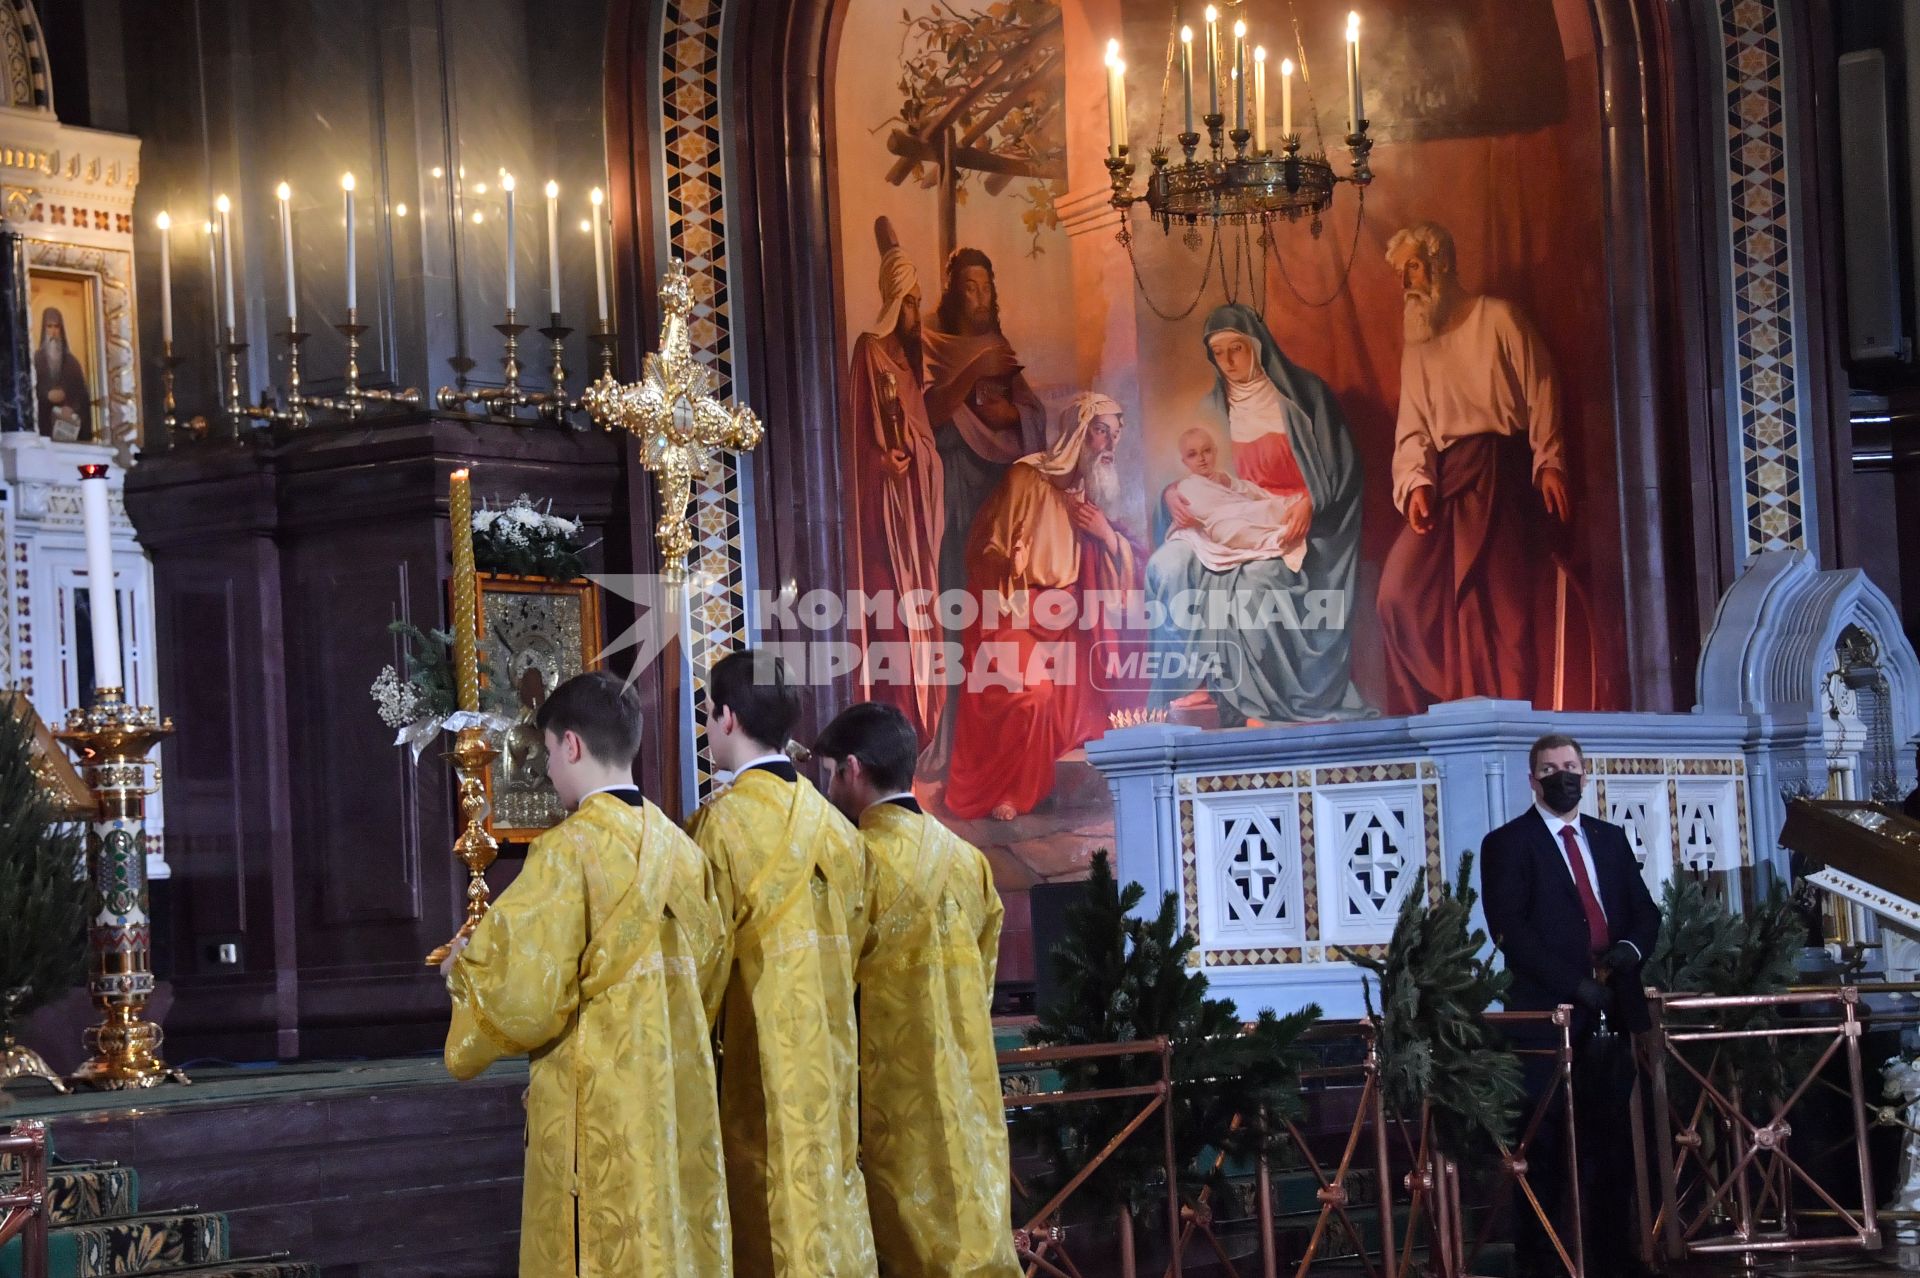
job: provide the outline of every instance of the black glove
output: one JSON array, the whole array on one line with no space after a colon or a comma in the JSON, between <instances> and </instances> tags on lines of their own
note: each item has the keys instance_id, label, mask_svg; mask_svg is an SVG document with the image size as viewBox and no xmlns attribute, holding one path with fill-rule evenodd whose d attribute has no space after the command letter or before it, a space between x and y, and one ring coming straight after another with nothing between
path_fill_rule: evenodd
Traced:
<instances>
[{"instance_id":1,"label":"black glove","mask_svg":"<svg viewBox=\"0 0 1920 1278\"><path fill-rule=\"evenodd\" d=\"M1611 971L1630 971L1638 968L1642 961L1639 951L1629 942L1621 941L1615 943L1600 956L1598 965Z\"/></svg>"},{"instance_id":2,"label":"black glove","mask_svg":"<svg viewBox=\"0 0 1920 1278\"><path fill-rule=\"evenodd\" d=\"M1581 980L1575 991L1574 1000L1578 1005L1596 1013L1602 1013L1611 1010L1614 996L1607 986L1592 978L1586 978Z\"/></svg>"}]
</instances>

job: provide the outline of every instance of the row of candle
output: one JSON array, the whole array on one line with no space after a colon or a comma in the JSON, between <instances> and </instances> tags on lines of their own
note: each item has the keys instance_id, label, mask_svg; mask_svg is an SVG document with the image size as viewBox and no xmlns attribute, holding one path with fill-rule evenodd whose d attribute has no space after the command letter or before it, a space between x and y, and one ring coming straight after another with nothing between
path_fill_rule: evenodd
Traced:
<instances>
[{"instance_id":1,"label":"row of candle","mask_svg":"<svg viewBox=\"0 0 1920 1278\"><path fill-rule=\"evenodd\" d=\"M1108 71L1110 152L1117 159L1128 143L1125 89L1125 64L1118 39L1109 40L1105 60ZM1364 121L1359 64L1359 15L1350 11L1346 29L1346 66L1349 102L1348 133L1358 134ZM1235 106L1234 131L1248 130L1247 92L1248 28L1244 21L1234 22L1234 53L1230 76L1234 86ZM1255 152L1267 152L1266 70L1267 54L1263 45L1252 49L1253 71L1252 134ZM1210 4L1204 11L1208 115L1219 116L1219 10ZM1184 24L1180 30L1184 105L1183 133L1194 134L1194 89L1193 28ZM1293 136L1292 83L1295 67L1292 59L1283 59L1280 66L1282 85L1281 135L1284 139Z\"/></svg>"},{"instance_id":2,"label":"row of candle","mask_svg":"<svg viewBox=\"0 0 1920 1278\"><path fill-rule=\"evenodd\" d=\"M224 320L228 332L237 329L231 229L232 200L223 192L214 202L215 219L206 223L206 231L219 244L211 268L223 280ZM581 225L592 234L596 293L596 317L602 329L607 325L609 292L604 237L606 233L605 194L596 186L590 193L592 216ZM289 332L297 330L298 316L290 185L282 181L275 190L279 205ZM341 178L345 216L346 307L350 315L357 310L356 178L349 172ZM160 248L162 340L170 344L173 339L171 215L163 210L156 218ZM506 307L510 311L517 309L516 209L516 181L512 174L503 174L501 184L505 204L506 246ZM546 182L549 291L557 311L560 287L559 246L559 187L556 181Z\"/></svg>"}]
</instances>

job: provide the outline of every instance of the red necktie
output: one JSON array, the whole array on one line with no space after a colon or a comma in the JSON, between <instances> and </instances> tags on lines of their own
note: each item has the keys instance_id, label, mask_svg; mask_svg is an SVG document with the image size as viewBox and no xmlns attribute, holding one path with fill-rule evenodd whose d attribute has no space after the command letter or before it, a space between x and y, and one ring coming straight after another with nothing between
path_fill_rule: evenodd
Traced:
<instances>
[{"instance_id":1,"label":"red necktie","mask_svg":"<svg viewBox=\"0 0 1920 1278\"><path fill-rule=\"evenodd\" d=\"M1566 855L1587 921L1591 953L1598 955L1610 946L1610 935L1607 921L1589 877L1571 825L1563 825L1560 832Z\"/></svg>"}]
</instances>

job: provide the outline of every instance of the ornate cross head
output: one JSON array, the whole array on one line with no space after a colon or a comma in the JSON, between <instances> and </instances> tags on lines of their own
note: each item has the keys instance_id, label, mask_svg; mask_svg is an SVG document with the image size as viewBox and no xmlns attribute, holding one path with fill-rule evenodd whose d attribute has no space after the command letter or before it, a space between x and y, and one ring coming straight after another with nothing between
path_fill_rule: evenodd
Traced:
<instances>
[{"instance_id":1,"label":"ornate cross head","mask_svg":"<svg viewBox=\"0 0 1920 1278\"><path fill-rule=\"evenodd\" d=\"M715 396L712 372L693 357L689 328L694 303L691 281L681 261L670 260L659 294L663 315L659 350L646 356L641 381L622 384L605 375L587 390L582 401L593 418L604 427L625 429L638 439L640 461L656 478L662 503L655 531L661 554L663 579L677 585L685 579L687 557L693 546L692 525L688 515L694 477L708 475L718 450L744 452L756 447L763 435L763 425L747 406L722 404Z\"/></svg>"}]
</instances>

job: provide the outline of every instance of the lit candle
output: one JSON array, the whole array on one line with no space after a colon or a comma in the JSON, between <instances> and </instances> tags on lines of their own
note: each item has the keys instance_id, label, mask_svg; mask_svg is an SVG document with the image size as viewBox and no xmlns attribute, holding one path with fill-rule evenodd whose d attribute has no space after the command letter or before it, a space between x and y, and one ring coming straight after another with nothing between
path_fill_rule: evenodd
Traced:
<instances>
[{"instance_id":1,"label":"lit candle","mask_svg":"<svg viewBox=\"0 0 1920 1278\"><path fill-rule=\"evenodd\" d=\"M1283 59L1281 64L1282 86L1282 132L1283 146L1289 144L1294 132L1293 125L1292 93L1295 65L1291 59Z\"/></svg>"},{"instance_id":2,"label":"lit candle","mask_svg":"<svg viewBox=\"0 0 1920 1278\"><path fill-rule=\"evenodd\" d=\"M341 178L341 185L344 195L346 248L346 302L350 323L355 322L354 314L357 309L357 288L355 216L355 196L356 182L353 174L349 171Z\"/></svg>"},{"instance_id":3,"label":"lit candle","mask_svg":"<svg viewBox=\"0 0 1920 1278\"><path fill-rule=\"evenodd\" d=\"M173 339L173 326L171 281L170 214L164 211L156 217L156 225L159 233L161 298L161 324L163 343L170 344Z\"/></svg>"},{"instance_id":4,"label":"lit candle","mask_svg":"<svg viewBox=\"0 0 1920 1278\"><path fill-rule=\"evenodd\" d=\"M608 317L608 291L606 277L605 252L602 239L604 216L602 212L604 192L596 186L590 193L592 209L593 242L597 304L597 318L601 327L605 329Z\"/></svg>"},{"instance_id":5,"label":"lit candle","mask_svg":"<svg viewBox=\"0 0 1920 1278\"><path fill-rule=\"evenodd\" d=\"M469 471L464 467L451 474L449 514L454 577L452 626L458 709L476 712L479 708L479 686L477 644L477 589L473 543L472 513Z\"/></svg>"},{"instance_id":6,"label":"lit candle","mask_svg":"<svg viewBox=\"0 0 1920 1278\"><path fill-rule=\"evenodd\" d=\"M230 200L224 193L216 199L216 210L219 215L219 226L224 272L225 300L225 323L230 340L236 328L235 296L231 244Z\"/></svg>"},{"instance_id":7,"label":"lit candle","mask_svg":"<svg viewBox=\"0 0 1920 1278\"><path fill-rule=\"evenodd\" d=\"M83 529L89 588L94 687L97 694L111 688L123 696L117 597L114 586L114 570L108 507L107 464L80 465Z\"/></svg>"},{"instance_id":8,"label":"lit candle","mask_svg":"<svg viewBox=\"0 0 1920 1278\"><path fill-rule=\"evenodd\" d=\"M1256 46L1254 52L1254 145L1256 153L1268 152L1266 118L1266 63L1267 55L1264 46Z\"/></svg>"},{"instance_id":9,"label":"lit candle","mask_svg":"<svg viewBox=\"0 0 1920 1278\"><path fill-rule=\"evenodd\" d=\"M1208 116L1218 117L1220 113L1218 89L1219 51L1218 36L1218 9L1210 4L1205 10L1206 39L1205 48L1206 65L1205 70L1208 92Z\"/></svg>"},{"instance_id":10,"label":"lit candle","mask_svg":"<svg viewBox=\"0 0 1920 1278\"><path fill-rule=\"evenodd\" d=\"M1190 134L1194 133L1193 54L1193 33L1190 26L1184 24L1180 30L1182 65L1182 77L1184 96L1184 133Z\"/></svg>"},{"instance_id":11,"label":"lit candle","mask_svg":"<svg viewBox=\"0 0 1920 1278\"><path fill-rule=\"evenodd\" d=\"M1361 124L1365 119L1359 65L1359 37L1360 21L1357 12L1349 12L1346 32L1347 50L1347 75L1350 105L1349 134L1359 134Z\"/></svg>"},{"instance_id":12,"label":"lit candle","mask_svg":"<svg viewBox=\"0 0 1920 1278\"><path fill-rule=\"evenodd\" d=\"M290 209L291 189L285 181L278 184L276 192L279 202L282 234L285 284L289 332L297 331L297 305L293 243Z\"/></svg>"},{"instance_id":13,"label":"lit candle","mask_svg":"<svg viewBox=\"0 0 1920 1278\"><path fill-rule=\"evenodd\" d=\"M1110 39L1108 44L1105 62L1108 69L1109 87L1109 115L1110 147L1113 158L1118 158L1122 150L1127 144L1125 113L1124 63L1119 56L1119 43L1117 39Z\"/></svg>"},{"instance_id":14,"label":"lit candle","mask_svg":"<svg viewBox=\"0 0 1920 1278\"><path fill-rule=\"evenodd\" d=\"M550 311L557 316L561 309L559 253L558 188L557 182L550 180L544 185L547 202L547 221L549 269Z\"/></svg>"},{"instance_id":15,"label":"lit candle","mask_svg":"<svg viewBox=\"0 0 1920 1278\"><path fill-rule=\"evenodd\" d=\"M1243 131L1247 128L1246 115L1246 39L1247 29L1245 21L1236 21L1233 28L1234 38L1235 122L1234 127L1236 131Z\"/></svg>"},{"instance_id":16,"label":"lit candle","mask_svg":"<svg viewBox=\"0 0 1920 1278\"><path fill-rule=\"evenodd\" d=\"M517 299L516 281L517 277L515 255L515 196L516 184L513 175L505 173L500 181L505 195L506 245L506 307L509 312L515 311Z\"/></svg>"}]
</instances>

